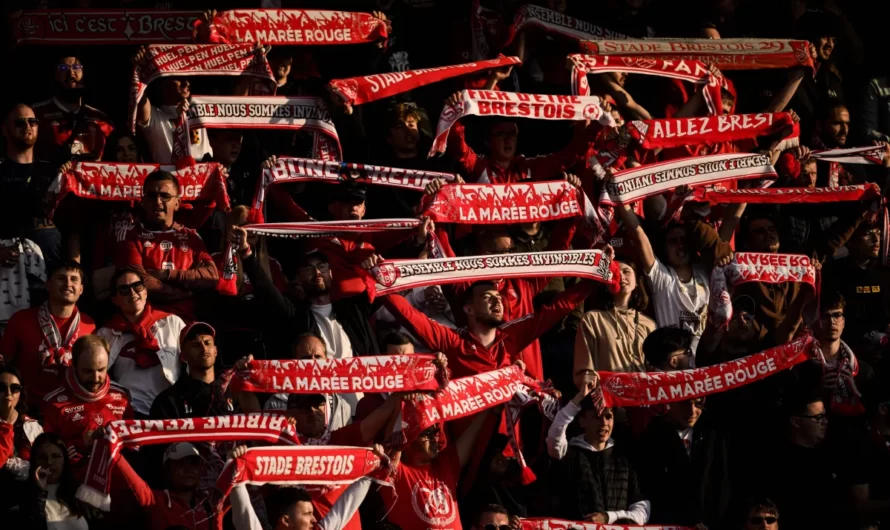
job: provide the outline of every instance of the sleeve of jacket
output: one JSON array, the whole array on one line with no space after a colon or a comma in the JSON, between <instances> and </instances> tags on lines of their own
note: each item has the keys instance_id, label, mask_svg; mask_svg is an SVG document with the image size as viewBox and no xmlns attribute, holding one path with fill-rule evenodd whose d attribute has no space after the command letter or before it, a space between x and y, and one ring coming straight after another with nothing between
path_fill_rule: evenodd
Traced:
<instances>
[{"instance_id":1,"label":"sleeve of jacket","mask_svg":"<svg viewBox=\"0 0 890 530\"><path fill-rule=\"evenodd\" d=\"M398 321L414 335L419 338L433 351L440 351L446 354L459 347L460 340L458 335L452 330L434 321L415 308L401 295L392 294L383 298L383 305Z\"/></svg>"},{"instance_id":2,"label":"sleeve of jacket","mask_svg":"<svg viewBox=\"0 0 890 530\"><path fill-rule=\"evenodd\" d=\"M268 276L265 268L261 267L257 261L256 254L253 253L242 260L244 271L250 279L252 283L257 297L265 303L271 305L283 316L290 318L295 317L299 311L297 307L286 298L278 289L274 284L272 278Z\"/></svg>"},{"instance_id":3,"label":"sleeve of jacket","mask_svg":"<svg viewBox=\"0 0 890 530\"><path fill-rule=\"evenodd\" d=\"M569 425L574 419L580 411L580 407L569 401L564 407L559 410L548 430L546 441L548 452L551 457L557 460L561 460L566 454L568 446L568 442L566 436L566 432Z\"/></svg>"},{"instance_id":4,"label":"sleeve of jacket","mask_svg":"<svg viewBox=\"0 0 890 530\"><path fill-rule=\"evenodd\" d=\"M10 423L0 420L0 468L4 467L10 457L12 457L14 453L14 425Z\"/></svg>"},{"instance_id":5,"label":"sleeve of jacket","mask_svg":"<svg viewBox=\"0 0 890 530\"><path fill-rule=\"evenodd\" d=\"M231 494L232 524L236 530L263 530L263 527L255 513L246 488L245 484L238 484L232 489Z\"/></svg>"},{"instance_id":6,"label":"sleeve of jacket","mask_svg":"<svg viewBox=\"0 0 890 530\"><path fill-rule=\"evenodd\" d=\"M319 525L322 530L342 530L352 518L365 498L369 490L372 483L372 478L364 477L350 485L341 495L334 504L326 516L320 521Z\"/></svg>"},{"instance_id":7,"label":"sleeve of jacket","mask_svg":"<svg viewBox=\"0 0 890 530\"><path fill-rule=\"evenodd\" d=\"M502 330L509 335L507 344L511 354L517 354L546 332L560 320L569 313L588 296L592 293L598 283L592 280L585 280L555 296L551 304L542 307L536 312L511 321L503 326Z\"/></svg>"},{"instance_id":8,"label":"sleeve of jacket","mask_svg":"<svg viewBox=\"0 0 890 530\"><path fill-rule=\"evenodd\" d=\"M28 514L22 519L29 522L28 530L45 530L48 528L46 508L46 504L48 497L48 491L35 487L29 487L31 494L27 501L28 503Z\"/></svg>"},{"instance_id":9,"label":"sleeve of jacket","mask_svg":"<svg viewBox=\"0 0 890 530\"><path fill-rule=\"evenodd\" d=\"M886 141L888 136L880 131L879 117L880 113L880 97L878 93L879 87L879 79L871 79L867 84L864 96L862 101L860 115L862 122L862 130L864 135L868 140L879 141Z\"/></svg>"},{"instance_id":10,"label":"sleeve of jacket","mask_svg":"<svg viewBox=\"0 0 890 530\"><path fill-rule=\"evenodd\" d=\"M868 214L867 203L862 204L858 213L850 212L847 215L843 216L823 233L823 237L813 238L811 250L810 254L823 262L835 254L839 249L845 245Z\"/></svg>"},{"instance_id":11,"label":"sleeve of jacket","mask_svg":"<svg viewBox=\"0 0 890 530\"><path fill-rule=\"evenodd\" d=\"M573 374L577 374L581 370L587 369L592 370L596 370L594 359L597 357L597 339L593 324L594 313L588 312L582 318L577 329L574 348Z\"/></svg>"},{"instance_id":12,"label":"sleeve of jacket","mask_svg":"<svg viewBox=\"0 0 890 530\"><path fill-rule=\"evenodd\" d=\"M119 456L113 474L118 476L127 486L131 491L140 506L146 510L150 509L158 502L154 493L147 483L140 477L123 456Z\"/></svg>"},{"instance_id":13,"label":"sleeve of jacket","mask_svg":"<svg viewBox=\"0 0 890 530\"><path fill-rule=\"evenodd\" d=\"M190 269L184 270L169 270L168 282L187 290L215 290L218 284L219 274L216 265L212 257L207 250L202 240L195 233L191 239L192 251L195 255L194 265Z\"/></svg>"},{"instance_id":14,"label":"sleeve of jacket","mask_svg":"<svg viewBox=\"0 0 890 530\"><path fill-rule=\"evenodd\" d=\"M698 220L692 223L691 229L687 236L687 243L693 252L701 253L710 264L727 256L732 253L732 248L729 242L726 242L721 239L717 230L712 226L700 220Z\"/></svg>"}]
</instances>

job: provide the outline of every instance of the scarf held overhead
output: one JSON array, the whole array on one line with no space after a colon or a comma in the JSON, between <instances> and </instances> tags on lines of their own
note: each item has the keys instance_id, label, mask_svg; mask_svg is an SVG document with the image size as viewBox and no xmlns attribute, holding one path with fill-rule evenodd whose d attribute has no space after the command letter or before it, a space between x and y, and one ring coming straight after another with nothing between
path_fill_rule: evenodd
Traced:
<instances>
[{"instance_id":1,"label":"scarf held overhead","mask_svg":"<svg viewBox=\"0 0 890 530\"><path fill-rule=\"evenodd\" d=\"M508 38L511 42L517 33L527 28L536 28L580 42L595 39L627 39L625 35L595 25L583 20L541 6L525 4L519 8L509 32Z\"/></svg>"},{"instance_id":2,"label":"scarf held overhead","mask_svg":"<svg viewBox=\"0 0 890 530\"><path fill-rule=\"evenodd\" d=\"M796 254L758 253L740 252L735 254L733 261L724 267L714 267L710 278L709 322L719 326L727 326L733 315L730 290L728 286L734 287L743 283L754 282L774 284L793 282L808 284L816 293L817 289L817 277L816 270L807 256Z\"/></svg>"},{"instance_id":3,"label":"scarf held overhead","mask_svg":"<svg viewBox=\"0 0 890 530\"><path fill-rule=\"evenodd\" d=\"M591 94L587 75L614 72L651 75L686 81L701 86L709 114L714 115L722 114L722 88L734 94L734 91L719 72L714 72L703 62L692 60L675 60L655 59L647 57L617 56L596 56L577 54L570 54L567 59L567 65L571 71L572 93L585 96Z\"/></svg>"},{"instance_id":4,"label":"scarf held overhead","mask_svg":"<svg viewBox=\"0 0 890 530\"><path fill-rule=\"evenodd\" d=\"M805 41L774 39L745 38L743 39L686 39L682 40L660 39L636 40L600 40L584 42L583 46L590 54L605 56L615 55L634 56L672 60L682 59L699 61L717 66L722 70L746 70L803 66L813 69L815 64L809 53L809 43Z\"/></svg>"},{"instance_id":5,"label":"scarf held overhead","mask_svg":"<svg viewBox=\"0 0 890 530\"><path fill-rule=\"evenodd\" d=\"M647 406L688 400L738 388L763 379L811 358L816 340L808 335L794 341L739 359L707 367L667 372L643 372L633 373L599 372L599 387L602 391L602 406L610 407Z\"/></svg>"},{"instance_id":6,"label":"scarf held overhead","mask_svg":"<svg viewBox=\"0 0 890 530\"><path fill-rule=\"evenodd\" d=\"M173 76L250 76L267 82L268 86L267 94L273 93L275 85L274 77L264 54L257 50L255 44L199 44L197 45L152 45L147 47L145 57L134 69L129 105L130 130L135 133L137 104L141 101L148 85L156 79Z\"/></svg>"},{"instance_id":7,"label":"scarf held overhead","mask_svg":"<svg viewBox=\"0 0 890 530\"><path fill-rule=\"evenodd\" d=\"M723 181L757 178L775 178L777 174L770 162L769 156L760 154L720 154L698 157L690 157L652 164L621 171L615 173L613 179L604 185L599 205L628 204L652 196L658 195L681 186L695 187Z\"/></svg>"},{"instance_id":8,"label":"scarf held overhead","mask_svg":"<svg viewBox=\"0 0 890 530\"><path fill-rule=\"evenodd\" d=\"M435 357L431 355L414 354L360 357L341 359L265 361L249 361L246 371L236 373L231 385L234 391L273 393L338 393L407 392L437 390L444 377L433 362Z\"/></svg>"},{"instance_id":9,"label":"scarf held overhead","mask_svg":"<svg viewBox=\"0 0 890 530\"><path fill-rule=\"evenodd\" d=\"M611 115L603 111L600 98L593 96L579 96L530 94L511 92L479 90L462 90L460 98L455 105L446 105L441 112L434 143L429 156L446 152L448 134L454 123L465 116L501 116L513 118L526 118L552 120L594 120L603 125L614 126L615 122Z\"/></svg>"},{"instance_id":10,"label":"scarf held overhead","mask_svg":"<svg viewBox=\"0 0 890 530\"><path fill-rule=\"evenodd\" d=\"M448 66L379 74L341 79L334 79L327 84L330 90L345 103L353 105L358 105L383 99L412 90L412 89L446 80L487 70L522 64L518 57L502 57L488 60Z\"/></svg>"},{"instance_id":11,"label":"scarf held overhead","mask_svg":"<svg viewBox=\"0 0 890 530\"><path fill-rule=\"evenodd\" d=\"M148 445L169 444L179 442L263 441L272 444L298 444L295 431L285 415L265 413L255 413L181 419L149 420L118 420L106 425L104 436L94 442L85 481L77 490L77 498L105 511L109 511L111 502L110 491L111 474L122 448L131 448Z\"/></svg>"},{"instance_id":12,"label":"scarf held overhead","mask_svg":"<svg viewBox=\"0 0 890 530\"><path fill-rule=\"evenodd\" d=\"M823 161L853 164L875 164L880 165L883 161L884 150L883 146L866 146L868 147L846 148L842 148L816 151L812 151L809 156L814 159Z\"/></svg>"},{"instance_id":13,"label":"scarf held overhead","mask_svg":"<svg viewBox=\"0 0 890 530\"><path fill-rule=\"evenodd\" d=\"M160 170L173 173L179 184L181 198L185 201L204 200L215 202L217 207L224 210L229 208L229 200L221 166L216 163L205 163L178 169L173 166L154 164L143 164L92 162L77 162L67 171L61 175L51 191L56 192L53 211L69 193L81 198L108 201L139 201L142 196L142 186L146 177L153 172Z\"/></svg>"},{"instance_id":14,"label":"scarf held overhead","mask_svg":"<svg viewBox=\"0 0 890 530\"><path fill-rule=\"evenodd\" d=\"M531 518L527 519L521 519L521 525L520 530L695 530L691 527L671 525L656 525L646 524L641 526L633 525L602 524L598 523L573 521L559 519L545 518Z\"/></svg>"},{"instance_id":15,"label":"scarf held overhead","mask_svg":"<svg viewBox=\"0 0 890 530\"><path fill-rule=\"evenodd\" d=\"M503 255L485 255L454 258L403 260L388 261L374 267L365 276L369 294L372 298L403 290L434 285L508 278L574 276L605 282L613 292L617 292L620 274L616 263L606 254L599 250L570 250L565 251L518 253Z\"/></svg>"},{"instance_id":16,"label":"scarf held overhead","mask_svg":"<svg viewBox=\"0 0 890 530\"><path fill-rule=\"evenodd\" d=\"M416 228L421 222L417 219L377 219L366 221L336 221L270 223L246 225L242 227L249 232L258 235L294 239L315 238L334 238L352 234L361 234L376 233L397 230L408 230Z\"/></svg>"},{"instance_id":17,"label":"scarf held overhead","mask_svg":"<svg viewBox=\"0 0 890 530\"><path fill-rule=\"evenodd\" d=\"M276 45L332 45L368 43L386 39L388 35L388 27L385 22L367 13L325 10L282 9L239 9L220 12L216 15L208 28L202 21L197 24L197 32L200 39L212 42L239 43L253 43L257 42Z\"/></svg>"},{"instance_id":18,"label":"scarf held overhead","mask_svg":"<svg viewBox=\"0 0 890 530\"><path fill-rule=\"evenodd\" d=\"M594 215L592 206L582 191L563 181L500 184L454 184L443 186L434 196L424 195L421 206L424 214L436 222L476 224L498 224L543 222L570 217Z\"/></svg>"},{"instance_id":19,"label":"scarf held overhead","mask_svg":"<svg viewBox=\"0 0 890 530\"><path fill-rule=\"evenodd\" d=\"M787 188L759 188L737 189L732 190L719 187L713 189L703 188L694 189L689 200L719 204L759 203L766 204L817 203L855 201L865 201L880 198L880 188L874 183L868 183L863 185L809 188L805 187Z\"/></svg>"},{"instance_id":20,"label":"scarf held overhead","mask_svg":"<svg viewBox=\"0 0 890 530\"><path fill-rule=\"evenodd\" d=\"M87 10L74 9L62 11L54 10L26 11L14 19L16 44L65 45L100 45L149 44L165 42L189 43L193 41L193 32L195 23L201 15L201 11L133 10L117 9Z\"/></svg>"},{"instance_id":21,"label":"scarf held overhead","mask_svg":"<svg viewBox=\"0 0 890 530\"><path fill-rule=\"evenodd\" d=\"M790 139L799 137L799 127L793 121L789 113L772 113L717 115L705 117L699 117L641 120L630 121L627 125L628 133L646 149L670 148L680 146L710 144L742 140L777 134L787 127L791 127L792 131L783 138Z\"/></svg>"}]
</instances>

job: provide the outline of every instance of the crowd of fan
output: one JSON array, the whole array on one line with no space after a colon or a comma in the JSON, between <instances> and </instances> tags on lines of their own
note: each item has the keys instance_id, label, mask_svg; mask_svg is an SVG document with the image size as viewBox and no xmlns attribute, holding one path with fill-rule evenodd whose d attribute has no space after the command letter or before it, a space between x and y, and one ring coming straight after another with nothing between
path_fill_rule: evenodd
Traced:
<instances>
[{"instance_id":1,"label":"crowd of fan","mask_svg":"<svg viewBox=\"0 0 890 530\"><path fill-rule=\"evenodd\" d=\"M259 174L281 156L308 156L309 139L301 133L203 129L192 132L191 156L224 165L232 209L212 216L195 231L179 223L186 212L176 177L161 170L146 178L140 201L108 203L69 198L49 217L47 196L57 175L79 160L171 164L173 124L196 84L213 91L224 85L201 79L163 78L137 106L137 133L127 133L123 108L105 108L100 80L129 77L132 65L89 62L67 49L56 49L58 61L27 65L32 75L52 69L49 100L8 105L2 127L6 153L0 165L0 431L7 460L0 473L0 526L7 528L210 528L214 523L207 493L225 460L245 448L207 442L124 452L115 467L112 512L102 513L74 498L96 436L109 421L124 418L186 418L271 410L287 413L304 443L367 446L384 441L400 408L401 394L237 394L227 386L234 367L248 359L318 359L435 352L456 378L523 362L533 377L553 380L565 403L551 423L532 410L522 421L522 445L538 480L525 486L507 438L482 420L499 409L483 412L462 430L432 427L402 449L389 447L395 487L236 488L225 525L240 529L371 528L504 530L534 516L625 525L676 525L712 529L877 529L890 515L890 274L881 259L882 228L865 202L769 206L717 205L708 212L686 206L681 221L663 222L664 199L648 199L642 209L616 207L620 228L609 240L621 267L620 290L614 294L574 278L526 278L429 287L370 301L356 270L386 258L423 258L429 233L446 233L461 256L567 249L576 220L447 229L427 221L405 236L266 241L243 230ZM313 95L329 100L347 161L456 173L467 183L565 179L585 189L594 177L586 156L611 140L597 124L477 119L453 126L445 157L428 158L432 124L458 84L442 83L344 113L323 89L332 72L352 76L459 63L468 2L376 1L346 3L392 24L389 46L381 49L275 47L267 54L281 95ZM738 101L724 92L724 111L794 111L800 125L800 147L771 154L784 187L825 186L827 167L808 157L811 150L890 142L890 76L862 77L866 48L840 4L787 1L787 25L755 22L758 2L702 0L686 24L669 25L658 17L678 3L639 0L547 3L548 7L636 37L691 36L717 38L756 35L808 39L818 67L813 77L802 69L738 74ZM591 398L599 372L671 371L728 362L786 342L812 332L822 356L742 389L658 407L598 409ZM269 197L266 220L290 221L293 202L323 221L415 217L422 193L346 183L283 186ZM732 319L726 329L707 324L710 271L737 251L806 254L821 265L819 294L795 284L745 284L734 290ZM568 94L565 58L573 43L531 30L502 53L520 56L524 64L475 78L476 87L546 94ZM603 74L590 77L591 92L609 102L616 121L675 115L686 107L657 77ZM840 165L839 184L886 183L890 157L881 166ZM237 247L237 296L222 296L217 287L227 244ZM737 152L745 147L727 143L684 147L661 158ZM518 341L504 324L533 313L538 316L532 343ZM488 16L510 20L514 2L483 2ZM292 7L339 8L324 2L298 2ZM640 165L629 155L614 170Z\"/></svg>"}]
</instances>

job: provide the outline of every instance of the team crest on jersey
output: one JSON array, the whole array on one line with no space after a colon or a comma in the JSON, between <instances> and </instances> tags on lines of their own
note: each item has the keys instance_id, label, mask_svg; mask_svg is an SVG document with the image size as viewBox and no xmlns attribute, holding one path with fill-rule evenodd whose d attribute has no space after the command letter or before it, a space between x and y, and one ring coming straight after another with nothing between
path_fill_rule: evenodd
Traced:
<instances>
[{"instance_id":1,"label":"team crest on jersey","mask_svg":"<svg viewBox=\"0 0 890 530\"><path fill-rule=\"evenodd\" d=\"M182 243L180 246L180 250L185 253L189 252L190 251L190 247L185 243Z\"/></svg>"},{"instance_id":2,"label":"team crest on jersey","mask_svg":"<svg viewBox=\"0 0 890 530\"><path fill-rule=\"evenodd\" d=\"M143 245L144 248L151 248L153 247L153 243L150 241L145 241Z\"/></svg>"},{"instance_id":3,"label":"team crest on jersey","mask_svg":"<svg viewBox=\"0 0 890 530\"><path fill-rule=\"evenodd\" d=\"M68 396L64 394L63 394L59 396L58 396L56 400L59 403L63 403L67 401L68 400Z\"/></svg>"},{"instance_id":4,"label":"team crest on jersey","mask_svg":"<svg viewBox=\"0 0 890 530\"><path fill-rule=\"evenodd\" d=\"M455 520L457 512L453 498L446 485L437 479L429 489L426 484L416 483L412 491L412 506L417 516L427 524L437 528L451 524Z\"/></svg>"},{"instance_id":5,"label":"team crest on jersey","mask_svg":"<svg viewBox=\"0 0 890 530\"><path fill-rule=\"evenodd\" d=\"M173 246L172 242L168 241L165 240L160 243L160 248L164 251L170 251L173 247Z\"/></svg>"},{"instance_id":6,"label":"team crest on jersey","mask_svg":"<svg viewBox=\"0 0 890 530\"><path fill-rule=\"evenodd\" d=\"M104 419L102 415L98 413L93 413L92 418L93 423L100 426L104 424Z\"/></svg>"}]
</instances>

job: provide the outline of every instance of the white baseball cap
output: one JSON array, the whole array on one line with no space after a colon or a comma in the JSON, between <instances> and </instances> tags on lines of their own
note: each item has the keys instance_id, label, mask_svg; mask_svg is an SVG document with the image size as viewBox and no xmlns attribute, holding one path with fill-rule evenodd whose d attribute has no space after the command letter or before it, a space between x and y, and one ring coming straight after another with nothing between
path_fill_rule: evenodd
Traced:
<instances>
[{"instance_id":1,"label":"white baseball cap","mask_svg":"<svg viewBox=\"0 0 890 530\"><path fill-rule=\"evenodd\" d=\"M178 460L189 457L196 456L203 459L198 450L194 445L188 442L178 442L170 445L166 450L163 457L163 464L165 464L171 460Z\"/></svg>"}]
</instances>

